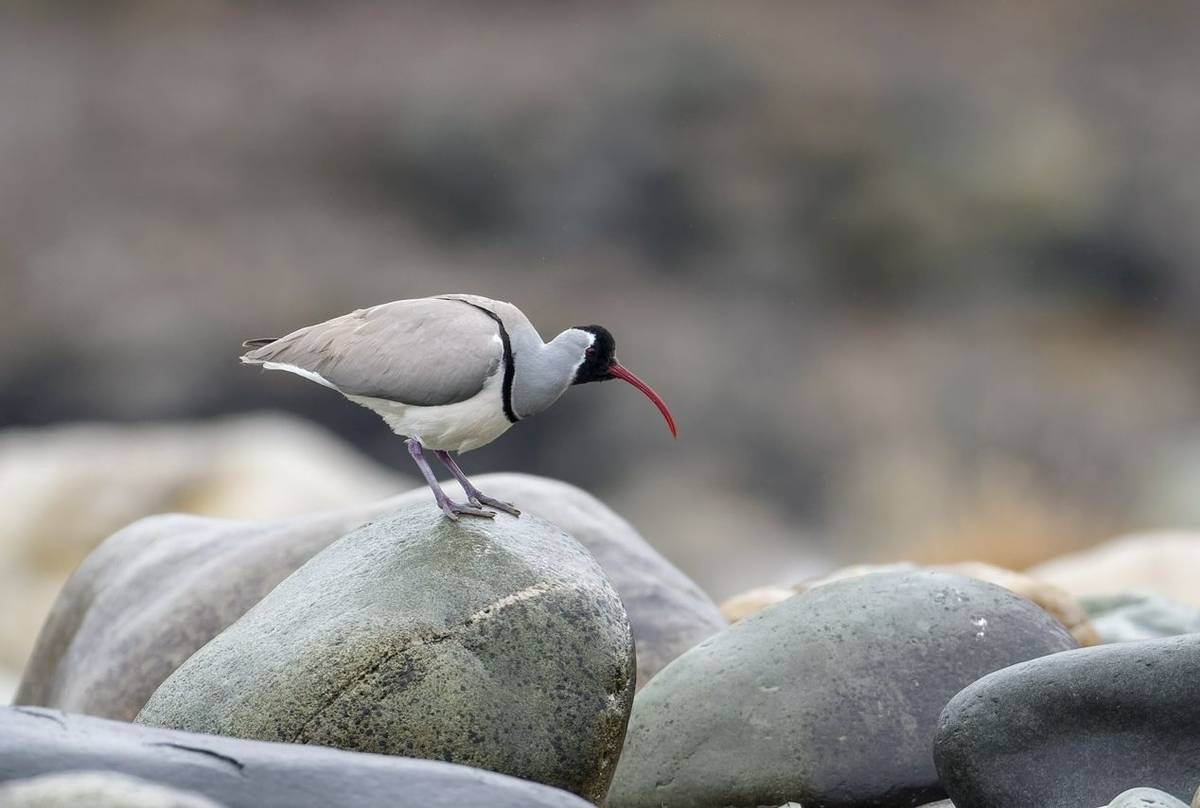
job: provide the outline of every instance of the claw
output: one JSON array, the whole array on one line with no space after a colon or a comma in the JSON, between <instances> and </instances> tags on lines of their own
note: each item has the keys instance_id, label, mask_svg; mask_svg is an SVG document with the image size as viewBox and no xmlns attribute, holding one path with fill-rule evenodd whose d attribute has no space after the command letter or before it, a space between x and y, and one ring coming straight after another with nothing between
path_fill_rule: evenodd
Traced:
<instances>
[{"instance_id":1,"label":"claw","mask_svg":"<svg viewBox=\"0 0 1200 808\"><path fill-rule=\"evenodd\" d=\"M510 503L500 501L477 492L476 496L471 499L472 504L481 507L486 506L504 511L514 516L519 517L522 512Z\"/></svg>"},{"instance_id":2,"label":"claw","mask_svg":"<svg viewBox=\"0 0 1200 808\"><path fill-rule=\"evenodd\" d=\"M448 500L442 507L442 510L451 520L458 521L458 515L466 515L494 519L496 514L492 511L486 510L481 507L474 507L464 504L458 504Z\"/></svg>"}]
</instances>

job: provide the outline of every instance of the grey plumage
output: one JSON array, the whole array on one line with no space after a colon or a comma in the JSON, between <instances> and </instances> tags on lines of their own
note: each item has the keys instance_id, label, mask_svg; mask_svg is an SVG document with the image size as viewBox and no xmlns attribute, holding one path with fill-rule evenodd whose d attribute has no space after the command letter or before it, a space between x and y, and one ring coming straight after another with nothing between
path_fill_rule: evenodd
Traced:
<instances>
[{"instance_id":1,"label":"grey plumage","mask_svg":"<svg viewBox=\"0 0 1200 808\"><path fill-rule=\"evenodd\" d=\"M443 295L441 299L458 300L485 308L497 315L509 334L515 366L515 376L512 392L513 409L519 417L524 418L542 411L557 401L570 385L574 370L581 362L584 350L592 343L592 335L577 329L568 329L559 334L550 343L545 343L537 330L520 309L510 303L470 294Z\"/></svg>"},{"instance_id":2,"label":"grey plumage","mask_svg":"<svg viewBox=\"0 0 1200 808\"><path fill-rule=\"evenodd\" d=\"M565 330L548 343L544 342L536 328L521 310L511 303L471 294L446 294L435 299L457 301L488 310L498 318L509 336L515 371L511 394L512 407L518 417L523 418L539 413L554 403L570 386L574 368L579 365L584 351L592 341L591 335L576 329Z\"/></svg>"},{"instance_id":3,"label":"grey plumage","mask_svg":"<svg viewBox=\"0 0 1200 808\"><path fill-rule=\"evenodd\" d=\"M478 394L489 377L500 371L503 361L503 349L496 321L466 301L447 297L401 300L364 309L302 329L247 352L241 359L245 363L288 365L315 375L343 394L384 399L419 406L439 406L464 401Z\"/></svg>"}]
</instances>

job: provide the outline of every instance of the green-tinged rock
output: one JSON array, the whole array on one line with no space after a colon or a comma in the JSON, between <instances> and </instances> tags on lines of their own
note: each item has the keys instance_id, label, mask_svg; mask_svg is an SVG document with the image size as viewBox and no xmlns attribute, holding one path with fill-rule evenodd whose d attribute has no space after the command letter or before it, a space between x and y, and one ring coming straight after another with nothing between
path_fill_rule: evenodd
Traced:
<instances>
[{"instance_id":1,"label":"green-tinged rock","mask_svg":"<svg viewBox=\"0 0 1200 808\"><path fill-rule=\"evenodd\" d=\"M596 801L603 799L621 748L633 690L634 660L632 635L623 606L592 557L563 531L535 517L449 520L422 504L361 528L322 551L177 669L155 692L137 718L138 723L247 738L305 743L462 763L564 788Z\"/></svg>"},{"instance_id":2,"label":"green-tinged rock","mask_svg":"<svg viewBox=\"0 0 1200 808\"><path fill-rule=\"evenodd\" d=\"M679 657L642 689L636 698L625 749L610 793L609 808L692 808L775 805L795 800L807 808L906 808L943 797L932 758L932 737L940 709L955 693L981 676L1019 661L1077 647L1076 641L1058 621L1033 603L993 584L943 573L918 571L878 573L831 583L776 604L740 622Z\"/></svg>"}]
</instances>

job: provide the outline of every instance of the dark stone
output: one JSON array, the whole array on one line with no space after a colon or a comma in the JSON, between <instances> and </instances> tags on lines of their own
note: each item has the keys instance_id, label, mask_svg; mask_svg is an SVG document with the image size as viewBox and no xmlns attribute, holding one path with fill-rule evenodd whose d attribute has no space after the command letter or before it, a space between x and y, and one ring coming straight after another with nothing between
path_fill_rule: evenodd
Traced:
<instances>
[{"instance_id":1,"label":"dark stone","mask_svg":"<svg viewBox=\"0 0 1200 808\"><path fill-rule=\"evenodd\" d=\"M959 808L1072 808L1104 805L1123 790L1150 785L1187 801L1200 779L1200 703L1195 675L1200 668L1200 633L1165 639L1099 646L1058 654L1008 667L978 681L955 696L942 713L935 739L935 759L943 784Z\"/></svg>"},{"instance_id":2,"label":"dark stone","mask_svg":"<svg viewBox=\"0 0 1200 808\"><path fill-rule=\"evenodd\" d=\"M634 642L623 606L592 556L558 527L530 515L448 521L434 506L414 505L343 537L305 564L241 618L188 659L155 692L137 718L138 723L245 738L314 744L354 750L458 762L564 788L599 803L604 797L620 752L633 693Z\"/></svg>"},{"instance_id":3,"label":"dark stone","mask_svg":"<svg viewBox=\"0 0 1200 808\"><path fill-rule=\"evenodd\" d=\"M198 793L230 808L376 808L387 805L391 808L593 808L587 802L564 791L502 775L448 763L342 751L315 746L269 743L159 729L39 708L0 708L0 783L44 774L82 770L108 770Z\"/></svg>"},{"instance_id":4,"label":"dark stone","mask_svg":"<svg viewBox=\"0 0 1200 808\"><path fill-rule=\"evenodd\" d=\"M175 515L146 518L113 535L83 563L66 585L41 633L15 702L131 721L160 684L188 657L249 610L287 576L335 540L367 522L416 503L433 508L429 490L422 488L370 506L273 521L249 522ZM638 648L638 681L641 685L676 656L726 626L714 603L690 580L652 549L630 524L590 494L566 483L527 475L495 474L475 478L481 488L565 529L594 555L625 604Z\"/></svg>"},{"instance_id":5,"label":"dark stone","mask_svg":"<svg viewBox=\"0 0 1200 808\"><path fill-rule=\"evenodd\" d=\"M1056 619L1029 601L993 584L946 574L918 571L874 574L832 583L773 605L697 646L666 667L636 698L626 743L610 796L610 808L682 808L686 806L761 806L797 801L807 808L867 808L871 806L913 806L945 796L938 784L930 748L937 715L945 703L964 686L986 673L1025 659L1076 647L1076 641Z\"/></svg>"}]
</instances>

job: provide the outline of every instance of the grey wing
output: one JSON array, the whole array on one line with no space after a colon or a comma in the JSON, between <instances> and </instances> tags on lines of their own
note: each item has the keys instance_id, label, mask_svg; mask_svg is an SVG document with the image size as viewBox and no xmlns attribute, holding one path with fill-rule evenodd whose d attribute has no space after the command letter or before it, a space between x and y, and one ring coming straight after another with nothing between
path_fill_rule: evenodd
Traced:
<instances>
[{"instance_id":1,"label":"grey wing","mask_svg":"<svg viewBox=\"0 0 1200 808\"><path fill-rule=\"evenodd\" d=\"M270 364L312 376L345 394L381 398L412 405L429 406L449 404L469 399L480 391L488 379L499 370L505 354L497 322L486 313L462 300L424 298L398 301L361 310L295 332L244 354L242 361L255 364Z\"/></svg>"}]
</instances>

